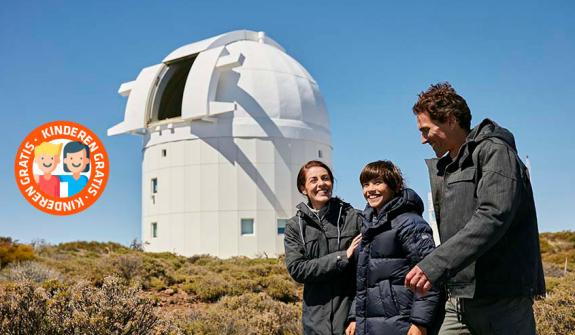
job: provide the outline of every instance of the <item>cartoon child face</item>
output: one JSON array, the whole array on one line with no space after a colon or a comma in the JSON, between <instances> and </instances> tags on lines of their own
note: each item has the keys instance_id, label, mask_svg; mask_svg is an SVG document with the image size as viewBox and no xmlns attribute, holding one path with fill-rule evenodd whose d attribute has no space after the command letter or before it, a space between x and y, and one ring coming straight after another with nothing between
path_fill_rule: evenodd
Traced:
<instances>
[{"instance_id":1,"label":"cartoon child face","mask_svg":"<svg viewBox=\"0 0 575 335\"><path fill-rule=\"evenodd\" d=\"M75 174L83 172L90 160L86 156L86 151L87 150L83 149L79 151L74 153L66 153L66 157L64 158L64 162L70 171Z\"/></svg>"},{"instance_id":2,"label":"cartoon child face","mask_svg":"<svg viewBox=\"0 0 575 335\"><path fill-rule=\"evenodd\" d=\"M59 155L53 155L46 153L41 153L43 154L36 155L34 160L40 169L44 174L51 174L56 168L60 161Z\"/></svg>"}]
</instances>

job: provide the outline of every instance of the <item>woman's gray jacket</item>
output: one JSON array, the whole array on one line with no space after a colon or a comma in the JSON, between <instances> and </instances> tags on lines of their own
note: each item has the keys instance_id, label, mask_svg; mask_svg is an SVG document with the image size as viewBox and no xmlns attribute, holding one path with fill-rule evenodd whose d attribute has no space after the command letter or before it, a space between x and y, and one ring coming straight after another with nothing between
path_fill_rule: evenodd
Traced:
<instances>
[{"instance_id":1,"label":"woman's gray jacket","mask_svg":"<svg viewBox=\"0 0 575 335\"><path fill-rule=\"evenodd\" d=\"M304 334L344 334L349 312L355 292L355 269L346 256L346 251L355 236L359 235L361 221L353 207L337 198L332 198L327 205L316 214L304 202L298 205L296 215L289 220L285 230L285 259L288 272L295 281L304 284L303 303L303 313L302 317Z\"/></svg>"}]
</instances>

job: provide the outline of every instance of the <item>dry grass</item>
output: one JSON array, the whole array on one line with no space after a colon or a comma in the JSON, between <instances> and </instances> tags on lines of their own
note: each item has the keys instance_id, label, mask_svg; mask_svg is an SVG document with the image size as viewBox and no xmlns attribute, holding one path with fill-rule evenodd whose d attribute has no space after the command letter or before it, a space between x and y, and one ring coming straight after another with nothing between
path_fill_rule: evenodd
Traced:
<instances>
[{"instance_id":1,"label":"dry grass","mask_svg":"<svg viewBox=\"0 0 575 335\"><path fill-rule=\"evenodd\" d=\"M240 257L224 260L209 256L180 257L170 253L145 253L137 248L128 248L115 243L75 242L53 246L40 242L33 246L23 245L6 238L0 238L0 256L10 264L0 271L0 334L243 334L300 334L302 286L292 281L286 271L283 259L251 259ZM541 233L542 255L545 267L548 297L535 303L535 312L539 334L575 334L575 232ZM564 260L568 259L568 272L564 274ZM31 259L35 261L21 263Z\"/></svg>"}]
</instances>

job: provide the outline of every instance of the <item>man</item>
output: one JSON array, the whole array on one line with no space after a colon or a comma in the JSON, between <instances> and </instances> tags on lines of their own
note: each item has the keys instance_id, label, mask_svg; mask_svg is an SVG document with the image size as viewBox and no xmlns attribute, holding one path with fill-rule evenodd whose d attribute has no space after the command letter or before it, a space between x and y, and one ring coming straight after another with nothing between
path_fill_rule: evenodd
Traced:
<instances>
[{"instance_id":1,"label":"man","mask_svg":"<svg viewBox=\"0 0 575 335\"><path fill-rule=\"evenodd\" d=\"M422 137L422 143L431 145L437 157L428 161L435 212L442 244L413 268L408 274L405 281L406 286L421 294L425 294L431 286L445 286L448 293L445 319L439 334L536 334L532 306L534 297L546 294L539 245L536 215L532 191L527 169L518 157L513 136L508 130L487 119L474 128L470 130L471 114L466 102L448 83L438 83L422 93L413 108Z\"/></svg>"}]
</instances>

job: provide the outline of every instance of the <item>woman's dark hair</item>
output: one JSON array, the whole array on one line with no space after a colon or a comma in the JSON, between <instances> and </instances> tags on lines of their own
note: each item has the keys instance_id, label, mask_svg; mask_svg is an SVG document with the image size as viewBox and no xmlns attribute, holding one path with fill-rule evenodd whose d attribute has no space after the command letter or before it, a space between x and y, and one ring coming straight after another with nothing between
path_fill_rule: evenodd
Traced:
<instances>
[{"instance_id":1,"label":"woman's dark hair","mask_svg":"<svg viewBox=\"0 0 575 335\"><path fill-rule=\"evenodd\" d=\"M86 158L90 158L90 151L89 147L85 144L81 142L68 142L64 147L63 154L63 158L66 158L67 153L76 153L82 151L80 150L85 150L86 154ZM85 168L82 172L88 172L90 169L90 163L88 163ZM66 164L64 164L64 171L67 172L71 172L68 168Z\"/></svg>"},{"instance_id":2,"label":"woman's dark hair","mask_svg":"<svg viewBox=\"0 0 575 335\"><path fill-rule=\"evenodd\" d=\"M404 187L404 181L403 177L399 168L390 161L386 160L379 160L374 162L368 163L362 170L359 177L360 182L362 186L367 183L373 180L381 180L390 188L396 193L400 192Z\"/></svg>"},{"instance_id":3,"label":"woman's dark hair","mask_svg":"<svg viewBox=\"0 0 575 335\"><path fill-rule=\"evenodd\" d=\"M325 169L327 171L331 181L332 181L333 183L334 179L331 169L324 163L320 161L316 160L311 160L304 164L300 169L298 174L296 183L298 191L303 194L301 190L305 188L306 175L307 171L308 170L313 167L321 167Z\"/></svg>"}]
</instances>

